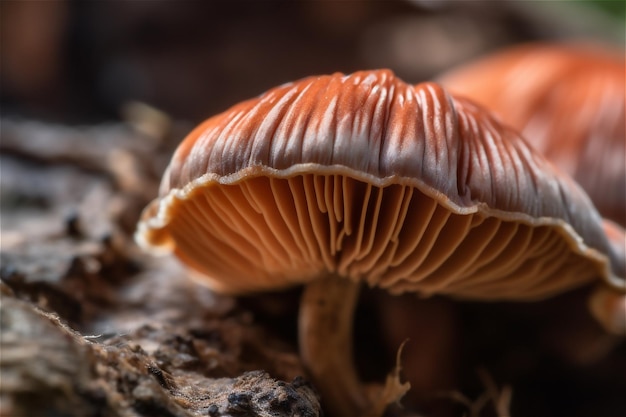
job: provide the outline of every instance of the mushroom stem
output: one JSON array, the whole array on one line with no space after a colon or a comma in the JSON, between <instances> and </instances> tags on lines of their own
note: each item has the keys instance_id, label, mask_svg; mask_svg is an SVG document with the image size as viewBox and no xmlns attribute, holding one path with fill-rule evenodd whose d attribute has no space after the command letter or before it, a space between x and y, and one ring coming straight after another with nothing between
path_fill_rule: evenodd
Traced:
<instances>
[{"instance_id":1,"label":"mushroom stem","mask_svg":"<svg viewBox=\"0 0 626 417\"><path fill-rule=\"evenodd\" d=\"M324 279L316 279L305 287L300 305L299 322L299 340L301 357L309 371L323 402L330 411L332 416L360 416L367 410L369 403L367 392L360 382L354 367L352 338L353 334L353 318L359 291L359 284L334 275Z\"/></svg>"}]
</instances>

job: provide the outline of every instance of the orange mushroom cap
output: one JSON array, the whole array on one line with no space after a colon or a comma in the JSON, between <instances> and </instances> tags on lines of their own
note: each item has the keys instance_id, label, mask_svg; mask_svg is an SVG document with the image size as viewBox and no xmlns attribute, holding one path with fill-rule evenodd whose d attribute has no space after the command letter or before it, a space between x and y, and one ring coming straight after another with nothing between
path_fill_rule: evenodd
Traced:
<instances>
[{"instance_id":1,"label":"orange mushroom cap","mask_svg":"<svg viewBox=\"0 0 626 417\"><path fill-rule=\"evenodd\" d=\"M393 293L412 291L428 294L439 293L478 299L533 299L547 296L601 277L619 287L624 266L613 260L601 219L585 193L570 179L558 171L515 133L468 100L453 98L434 82L410 86L386 70L312 77L275 88L258 97L238 104L201 124L181 143L164 175L159 198L145 209L135 239L146 249L173 251L182 261L203 274L203 280L217 290L236 293L275 289L308 282L320 276L336 275L388 289Z\"/></svg>"},{"instance_id":2,"label":"orange mushroom cap","mask_svg":"<svg viewBox=\"0 0 626 417\"><path fill-rule=\"evenodd\" d=\"M454 94L472 99L494 112L505 122L521 132L530 143L550 160L575 179L585 190L601 213L626 227L626 67L623 50L612 50L604 46L589 44L557 44L535 43L507 48L451 70L440 77L441 83Z\"/></svg>"}]
</instances>

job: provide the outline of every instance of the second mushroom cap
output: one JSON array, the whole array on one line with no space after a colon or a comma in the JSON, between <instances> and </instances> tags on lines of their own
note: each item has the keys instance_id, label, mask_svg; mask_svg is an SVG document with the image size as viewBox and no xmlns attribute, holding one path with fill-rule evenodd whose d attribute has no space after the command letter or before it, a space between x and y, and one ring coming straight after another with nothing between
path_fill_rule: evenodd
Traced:
<instances>
[{"instance_id":1,"label":"second mushroom cap","mask_svg":"<svg viewBox=\"0 0 626 417\"><path fill-rule=\"evenodd\" d=\"M570 43L561 44L531 43L507 48L454 69L442 75L440 81L451 92L474 100L497 114L504 122L519 130L534 147L577 181L587 192L602 215L626 227L626 74L623 48L614 50L602 45Z\"/></svg>"}]
</instances>

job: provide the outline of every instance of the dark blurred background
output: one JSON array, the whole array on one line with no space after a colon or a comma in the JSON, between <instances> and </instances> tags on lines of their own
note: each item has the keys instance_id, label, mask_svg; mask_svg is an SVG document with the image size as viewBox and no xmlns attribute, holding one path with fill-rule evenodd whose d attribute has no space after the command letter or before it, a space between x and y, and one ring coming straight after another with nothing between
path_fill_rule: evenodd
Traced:
<instances>
[{"instance_id":1,"label":"dark blurred background","mask_svg":"<svg viewBox=\"0 0 626 417\"><path fill-rule=\"evenodd\" d=\"M624 1L449 1L445 0L367 1L87 1L74 0L18 1L2 0L1 5L1 100L3 116L16 115L48 121L67 123L89 123L119 119L124 104L130 101L144 102L162 110L174 118L197 122L243 99L256 95L273 86L309 75L389 67L407 82L418 82L476 56L510 44L534 40L573 39L598 40L608 44L624 45Z\"/></svg>"}]
</instances>

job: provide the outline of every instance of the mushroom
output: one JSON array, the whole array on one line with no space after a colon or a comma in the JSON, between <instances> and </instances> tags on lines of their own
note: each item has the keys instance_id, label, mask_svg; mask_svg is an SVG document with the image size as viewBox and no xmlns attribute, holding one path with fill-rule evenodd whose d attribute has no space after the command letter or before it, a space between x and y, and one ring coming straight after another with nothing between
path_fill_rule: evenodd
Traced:
<instances>
[{"instance_id":1,"label":"mushroom","mask_svg":"<svg viewBox=\"0 0 626 417\"><path fill-rule=\"evenodd\" d=\"M381 415L388 404L397 400L408 390L394 369L384 386L363 387L352 362L352 320L360 286L380 287L392 293L446 294L458 297L488 300L537 300L601 278L619 287L625 270L613 256L599 216L584 191L529 147L514 131L497 123L487 112L468 101L453 98L434 82L409 86L386 70L312 77L282 85L211 118L191 132L176 151L163 177L159 196L144 211L135 236L140 246L157 253L172 252L200 275L200 279L216 291L239 294L304 285L298 324L301 356L328 409L336 416Z\"/></svg>"},{"instance_id":2,"label":"mushroom","mask_svg":"<svg viewBox=\"0 0 626 417\"><path fill-rule=\"evenodd\" d=\"M626 76L623 50L612 50L605 46L589 44L564 44L534 43L507 48L444 73L439 80L450 92L475 100L497 114L502 121L519 130L532 145L577 181L589 195L601 214L626 227L626 109L625 104Z\"/></svg>"}]
</instances>

